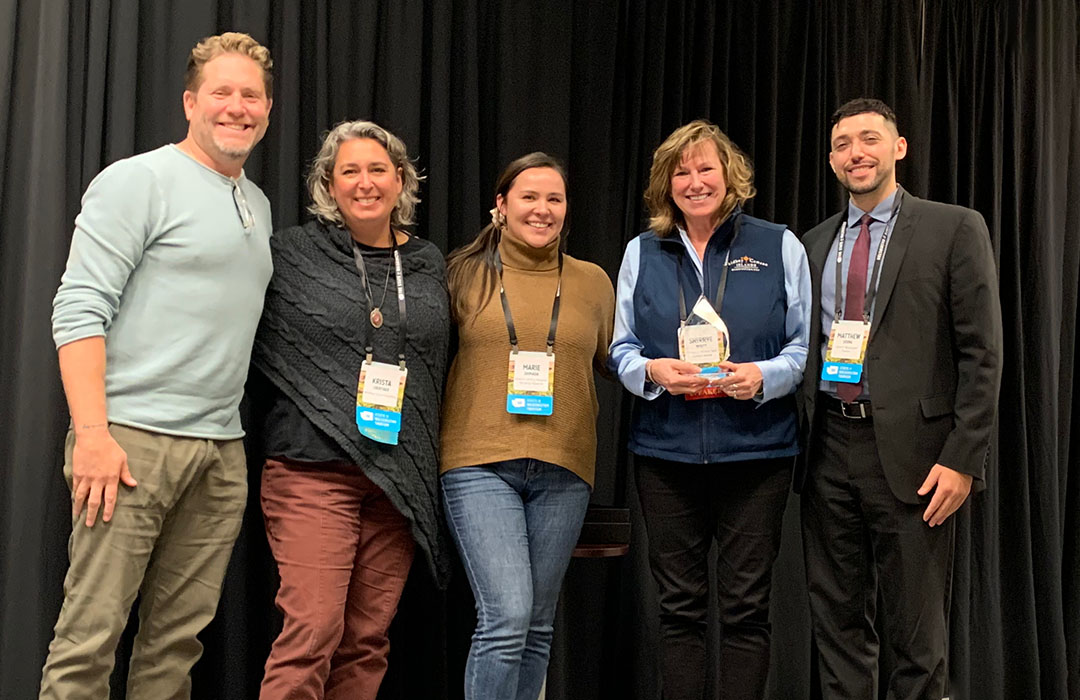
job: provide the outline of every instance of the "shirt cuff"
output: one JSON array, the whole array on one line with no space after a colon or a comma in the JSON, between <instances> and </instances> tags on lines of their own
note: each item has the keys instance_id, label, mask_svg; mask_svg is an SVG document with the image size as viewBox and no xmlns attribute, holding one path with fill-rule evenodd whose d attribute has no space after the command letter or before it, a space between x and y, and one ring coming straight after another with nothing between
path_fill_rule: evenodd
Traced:
<instances>
[{"instance_id":1,"label":"shirt cuff","mask_svg":"<svg viewBox=\"0 0 1080 700\"><path fill-rule=\"evenodd\" d=\"M57 349L67 344L90 337L106 336L103 323L97 322L54 331L54 344Z\"/></svg>"},{"instance_id":2,"label":"shirt cuff","mask_svg":"<svg viewBox=\"0 0 1080 700\"><path fill-rule=\"evenodd\" d=\"M753 400L758 403L763 403L783 393L778 391L783 382L782 374L787 369L784 363L773 360L763 360L752 363L758 367L762 375L761 394L753 396Z\"/></svg>"},{"instance_id":3,"label":"shirt cuff","mask_svg":"<svg viewBox=\"0 0 1080 700\"><path fill-rule=\"evenodd\" d=\"M665 389L656 383L647 380L645 370L648 359L639 355L628 361L621 375L622 382L632 393L647 400L652 400L664 393Z\"/></svg>"}]
</instances>

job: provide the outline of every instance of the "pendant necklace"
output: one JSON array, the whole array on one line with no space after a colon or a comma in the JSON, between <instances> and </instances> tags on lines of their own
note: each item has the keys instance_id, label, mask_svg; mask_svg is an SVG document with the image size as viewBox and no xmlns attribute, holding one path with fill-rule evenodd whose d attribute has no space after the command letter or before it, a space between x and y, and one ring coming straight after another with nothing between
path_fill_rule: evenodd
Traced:
<instances>
[{"instance_id":1,"label":"pendant necklace","mask_svg":"<svg viewBox=\"0 0 1080 700\"><path fill-rule=\"evenodd\" d=\"M388 265L381 299L378 305L374 304L364 260L359 247L354 239L352 243L353 255L357 270L361 277L369 308L369 320L373 328L377 329L381 328L384 322L384 317L381 308L386 299L389 279L392 267ZM396 252L397 244L393 231L391 231L391 246Z\"/></svg>"},{"instance_id":2,"label":"pendant necklace","mask_svg":"<svg viewBox=\"0 0 1080 700\"><path fill-rule=\"evenodd\" d=\"M388 265L382 296L379 305L373 305L369 315L369 319L372 326L377 329L382 327L384 319L381 308L386 298L390 273L390 266ZM370 289L367 296L371 299ZM365 284L368 282L365 277Z\"/></svg>"}]
</instances>

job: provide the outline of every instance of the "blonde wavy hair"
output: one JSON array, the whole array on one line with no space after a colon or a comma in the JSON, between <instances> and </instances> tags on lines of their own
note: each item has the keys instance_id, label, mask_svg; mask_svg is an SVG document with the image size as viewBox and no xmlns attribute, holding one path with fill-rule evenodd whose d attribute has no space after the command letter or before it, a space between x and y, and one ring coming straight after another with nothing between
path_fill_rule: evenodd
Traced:
<instances>
[{"instance_id":1,"label":"blonde wavy hair","mask_svg":"<svg viewBox=\"0 0 1080 700\"><path fill-rule=\"evenodd\" d=\"M749 158L715 125L705 120L695 120L673 131L654 152L648 185L643 196L650 216L649 226L658 236L665 237L671 235L678 226L686 227L685 218L674 202L671 195L671 179L687 150L710 140L716 147L722 167L727 191L715 214L714 226L720 224L738 205L742 205L756 194L753 182L753 170Z\"/></svg>"},{"instance_id":2,"label":"blonde wavy hair","mask_svg":"<svg viewBox=\"0 0 1080 700\"><path fill-rule=\"evenodd\" d=\"M248 34L237 32L227 32L222 34L204 38L193 48L189 56L184 80L185 90L197 92L202 82L202 68L209 61L221 55L233 53L245 56L256 62L262 70L266 97L272 99L273 80L271 71L273 66L269 51Z\"/></svg>"},{"instance_id":3,"label":"blonde wavy hair","mask_svg":"<svg viewBox=\"0 0 1080 700\"><path fill-rule=\"evenodd\" d=\"M402 189L391 215L390 223L392 227L400 229L413 224L415 209L420 201L418 193L420 180L425 179L418 172L414 163L409 159L406 146L402 140L378 124L368 121L344 121L326 133L321 147L312 164L307 177L307 186L313 202L307 210L326 223L342 227L346 225L329 187L334 167L341 145L350 140L366 138L376 141L386 150L395 169L401 169Z\"/></svg>"}]
</instances>

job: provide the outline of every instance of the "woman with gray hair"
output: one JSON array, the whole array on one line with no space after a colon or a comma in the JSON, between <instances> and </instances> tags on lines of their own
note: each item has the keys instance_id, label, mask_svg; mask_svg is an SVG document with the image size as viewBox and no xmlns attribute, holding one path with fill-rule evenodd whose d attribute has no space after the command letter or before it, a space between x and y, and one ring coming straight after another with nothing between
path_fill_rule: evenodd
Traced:
<instances>
[{"instance_id":1,"label":"woman with gray hair","mask_svg":"<svg viewBox=\"0 0 1080 700\"><path fill-rule=\"evenodd\" d=\"M374 699L387 666L388 634L417 544L441 586L448 571L446 552L440 544L438 502L439 407L446 368L450 326L443 256L435 246L410 234L420 178L401 140L372 122L342 122L328 133L307 177L316 220L275 233L272 239L274 270L255 343L249 390L265 460L260 493L267 535L282 581L275 601L285 620L268 659L259 698L337 698Z\"/></svg>"}]
</instances>

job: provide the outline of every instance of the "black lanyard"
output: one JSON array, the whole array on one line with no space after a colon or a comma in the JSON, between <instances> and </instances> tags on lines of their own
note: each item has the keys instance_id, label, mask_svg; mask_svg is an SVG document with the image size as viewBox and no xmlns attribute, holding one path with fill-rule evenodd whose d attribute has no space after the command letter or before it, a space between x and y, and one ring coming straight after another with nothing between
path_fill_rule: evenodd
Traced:
<instances>
[{"instance_id":1,"label":"black lanyard","mask_svg":"<svg viewBox=\"0 0 1080 700\"><path fill-rule=\"evenodd\" d=\"M518 352L518 339L503 281L503 269L500 253L496 249L494 261L499 277L500 288L499 288L501 303L513 354ZM552 355L555 341L561 297L561 278L563 267L563 254L561 249L558 253L558 281L552 308L551 318L547 340L547 354Z\"/></svg>"},{"instance_id":2,"label":"black lanyard","mask_svg":"<svg viewBox=\"0 0 1080 700\"><path fill-rule=\"evenodd\" d=\"M741 212L735 220L733 234L727 250L716 294L715 311L718 316L720 315L725 294L730 258L730 253L736 242L742 222ZM687 318L687 304L685 298L685 291L680 279L686 251L683 244L680 253L676 281L680 291L679 298L680 326L684 326ZM705 260L702 259L702 294L704 294L705 270Z\"/></svg>"},{"instance_id":3,"label":"black lanyard","mask_svg":"<svg viewBox=\"0 0 1080 700\"><path fill-rule=\"evenodd\" d=\"M898 186L893 208L880 241L876 255L869 285L864 298L863 319L866 323L870 322L873 303L876 296L881 265L887 246L888 239L895 225L903 201L903 189ZM834 323L843 319L843 307L841 294L842 284L842 266L847 226L847 210L845 209L842 223L840 227L836 263L836 285L834 293L835 305L835 312ZM844 300L850 290L844 289Z\"/></svg>"},{"instance_id":4,"label":"black lanyard","mask_svg":"<svg viewBox=\"0 0 1080 700\"><path fill-rule=\"evenodd\" d=\"M400 368L404 370L406 366L405 361L406 336L407 322L403 275L400 257L400 253L395 234L391 228L391 243L399 310L398 349L398 359ZM364 287L370 313L373 307L373 300L371 299L364 260L357 243L353 239L352 246L354 261ZM369 333L373 333L375 329L368 330L368 324L362 323L364 339L366 362L372 362L373 350Z\"/></svg>"}]
</instances>

